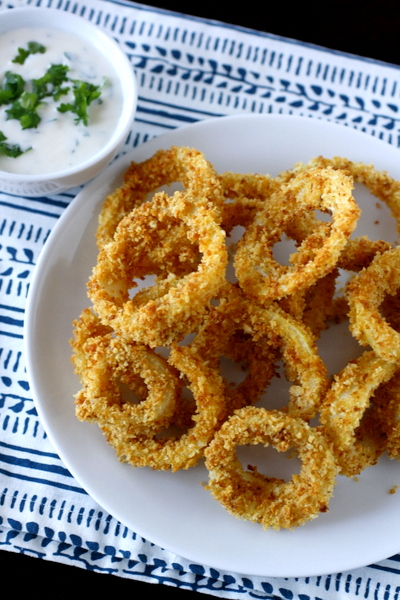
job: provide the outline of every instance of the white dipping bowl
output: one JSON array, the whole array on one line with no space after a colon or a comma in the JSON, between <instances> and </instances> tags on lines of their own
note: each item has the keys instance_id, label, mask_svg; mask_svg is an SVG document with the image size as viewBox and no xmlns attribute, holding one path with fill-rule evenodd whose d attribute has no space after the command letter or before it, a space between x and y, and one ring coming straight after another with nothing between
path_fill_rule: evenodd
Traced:
<instances>
[{"instance_id":1,"label":"white dipping bowl","mask_svg":"<svg viewBox=\"0 0 400 600\"><path fill-rule=\"evenodd\" d=\"M137 105L137 83L133 68L128 58L116 41L98 27L80 17L62 10L30 7L28 8L17 8L0 11L0 36L11 30L23 28L38 28L43 27L68 32L82 38L96 49L112 67L116 74L122 91L122 106L118 122L107 141L91 156L75 166L49 173L19 174L0 169L0 191L14 195L34 197L58 193L83 184L95 176L110 163L121 149L132 127ZM0 57L0 78L5 70L2 66ZM54 144L63 143L54 139Z\"/></svg>"}]
</instances>

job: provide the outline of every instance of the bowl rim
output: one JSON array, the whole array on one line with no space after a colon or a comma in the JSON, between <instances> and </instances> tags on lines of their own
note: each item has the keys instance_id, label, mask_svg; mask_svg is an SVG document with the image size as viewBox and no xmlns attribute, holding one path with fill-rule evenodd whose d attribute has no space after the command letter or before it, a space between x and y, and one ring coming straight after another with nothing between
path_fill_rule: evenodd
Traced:
<instances>
[{"instance_id":1,"label":"bowl rim","mask_svg":"<svg viewBox=\"0 0 400 600\"><path fill-rule=\"evenodd\" d=\"M29 17L29 25L64 30L84 39L94 45L97 51L101 52L114 68L123 91L123 100L121 114L114 131L107 143L97 152L85 161L67 169L41 174L32 174L16 173L5 171L0 168L0 179L7 182L25 184L70 179L94 168L96 164L107 162L107 157L111 155L109 161L113 158L129 134L137 107L138 93L137 79L132 65L128 57L118 42L107 32L97 25L82 17L64 10L47 7L34 7L17 7L0 12L0 33L28 26L25 22ZM118 56L118 60L110 60L110 54ZM85 36L88 32L97 43Z\"/></svg>"}]
</instances>

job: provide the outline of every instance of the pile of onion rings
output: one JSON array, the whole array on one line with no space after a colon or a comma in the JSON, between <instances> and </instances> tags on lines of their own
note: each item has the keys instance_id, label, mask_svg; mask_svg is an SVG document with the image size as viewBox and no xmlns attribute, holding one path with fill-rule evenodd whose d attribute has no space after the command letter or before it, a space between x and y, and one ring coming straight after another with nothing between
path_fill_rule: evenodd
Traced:
<instances>
[{"instance_id":1,"label":"pile of onion rings","mask_svg":"<svg viewBox=\"0 0 400 600\"><path fill-rule=\"evenodd\" d=\"M185 147L172 147L128 168L122 185L106 198L100 214L97 234L98 258L88 282L90 304L73 323L72 361L82 386L75 396L77 418L98 425L120 459L136 467L175 471L190 468L203 461L209 475L204 487L233 516L262 524L264 528L293 529L327 511L338 476L354 477L377 462L382 454L400 460L400 248L389 241L357 235L361 209L353 194L354 184L363 185L376 198L387 205L400 232L400 183L370 166L340 158L315 157L307 164L299 163L275 177L267 174L219 173L200 151ZM330 373L320 355L318 343L323 331L346 319L361 351L339 372ZM270 475L252 463L244 467L238 457L239 446L269 446L299 459L302 467L287 480ZM283 374L286 383L285 400L276 408L267 388ZM290 241L292 251L286 263L275 257L275 247L283 238ZM348 279L343 292L342 275Z\"/></svg>"}]
</instances>

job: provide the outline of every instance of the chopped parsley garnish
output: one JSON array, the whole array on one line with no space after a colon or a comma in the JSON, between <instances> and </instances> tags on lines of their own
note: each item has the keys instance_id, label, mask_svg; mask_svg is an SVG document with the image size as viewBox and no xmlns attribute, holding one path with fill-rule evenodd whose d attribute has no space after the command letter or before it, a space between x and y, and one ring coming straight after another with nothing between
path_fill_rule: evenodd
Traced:
<instances>
[{"instance_id":1,"label":"chopped parsley garnish","mask_svg":"<svg viewBox=\"0 0 400 600\"><path fill-rule=\"evenodd\" d=\"M7 119L15 119L19 120L22 129L36 128L41 120L37 110L41 106L40 100L37 94L26 91L24 91L19 98L19 99L14 102L11 107L5 111L7 114Z\"/></svg>"},{"instance_id":2,"label":"chopped parsley garnish","mask_svg":"<svg viewBox=\"0 0 400 600\"><path fill-rule=\"evenodd\" d=\"M7 104L18 98L22 94L24 90L25 82L23 78L18 74L8 71L5 74L3 86L0 90L0 104Z\"/></svg>"},{"instance_id":3,"label":"chopped parsley garnish","mask_svg":"<svg viewBox=\"0 0 400 600\"><path fill-rule=\"evenodd\" d=\"M44 75L41 78L32 80L33 91L37 94L40 99L51 95L57 102L61 95L68 93L69 87L62 87L62 84L68 81L68 77L67 74L70 68L66 65L60 64L51 65Z\"/></svg>"},{"instance_id":4,"label":"chopped parsley garnish","mask_svg":"<svg viewBox=\"0 0 400 600\"><path fill-rule=\"evenodd\" d=\"M27 57L32 54L43 53L47 50L44 46L34 41L32 41L27 43L27 49L21 48L19 46L17 55L12 61L13 63L24 64Z\"/></svg>"},{"instance_id":5,"label":"chopped parsley garnish","mask_svg":"<svg viewBox=\"0 0 400 600\"><path fill-rule=\"evenodd\" d=\"M24 150L26 151L21 150L20 146L16 144L13 145L5 142L7 138L0 130L0 155L4 155L8 157L17 158L31 148Z\"/></svg>"},{"instance_id":6,"label":"chopped parsley garnish","mask_svg":"<svg viewBox=\"0 0 400 600\"><path fill-rule=\"evenodd\" d=\"M94 100L99 98L105 83L97 86L85 81L68 79L69 66L62 64L52 64L42 77L27 82L17 73L7 71L0 89L0 105L11 105L5 111L8 120L15 119L19 121L22 129L37 128L41 120L38 110L45 102L45 98L51 97L56 102L72 88L75 102L61 104L56 108L61 114L70 111L76 115L75 122L88 125L88 107ZM11 62L23 65L30 54L44 53L47 49L38 42L31 41L27 43L27 48L18 48L18 54ZM18 158L23 152L19 146L6 143L6 136L0 130L0 155Z\"/></svg>"},{"instance_id":7,"label":"chopped parsley garnish","mask_svg":"<svg viewBox=\"0 0 400 600\"><path fill-rule=\"evenodd\" d=\"M69 111L77 115L74 122L79 123L81 120L86 126L88 123L88 117L87 108L94 100L100 97L103 86L97 86L87 82L79 80L73 80L73 90L75 101L74 103L63 103L56 109L61 113Z\"/></svg>"}]
</instances>

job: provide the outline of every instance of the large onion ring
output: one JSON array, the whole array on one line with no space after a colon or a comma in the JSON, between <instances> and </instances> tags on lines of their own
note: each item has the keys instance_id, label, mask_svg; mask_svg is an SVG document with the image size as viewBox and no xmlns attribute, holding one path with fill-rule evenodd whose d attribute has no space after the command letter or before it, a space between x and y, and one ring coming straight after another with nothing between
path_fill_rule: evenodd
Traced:
<instances>
[{"instance_id":1,"label":"large onion ring","mask_svg":"<svg viewBox=\"0 0 400 600\"><path fill-rule=\"evenodd\" d=\"M133 278L145 276L141 267L141 243L138 251L136 243L148 226L146 216L142 222L138 217L141 207L133 211L123 219L117 228L113 242L109 243L99 254L98 260L88 284L88 293L98 314L104 323L112 326L115 332L127 339L141 341L153 347L167 345L191 332L203 317L208 304L224 282L227 262L227 252L225 244L225 234L218 222L218 210L211 205L207 196L197 202L181 192L176 192L172 198L160 193L150 202L157 218L161 220L165 214L186 224L188 229L187 235L190 240L197 241L202 258L197 270L181 277L171 274L157 285L131 299L128 293L134 284Z\"/></svg>"},{"instance_id":2,"label":"large onion ring","mask_svg":"<svg viewBox=\"0 0 400 600\"><path fill-rule=\"evenodd\" d=\"M328 444L321 432L312 428L302 420L278 411L270 411L256 407L245 407L234 414L229 420L224 423L205 452L207 468L209 472L208 491L234 516L263 524L264 528L294 528L318 516L320 512L326 512L333 490L338 469ZM236 454L236 446L262 444L266 447L270 444L278 450L284 452L292 448L298 452L302 464L300 473L287 482L262 476L256 469L244 470Z\"/></svg>"},{"instance_id":3,"label":"large onion ring","mask_svg":"<svg viewBox=\"0 0 400 600\"><path fill-rule=\"evenodd\" d=\"M351 194L353 180L342 172L333 169L316 167L303 172L292 179L270 198L265 208L259 212L238 244L235 260L235 269L238 280L243 290L252 298L264 304L274 299L279 299L289 294L306 289L334 268L338 258L355 226L360 212ZM299 215L316 209L333 214L333 224L321 223L320 228L305 239L293 257L295 264L290 267L278 264L274 259L272 253L273 246L288 228L293 219L293 214Z\"/></svg>"},{"instance_id":4,"label":"large onion ring","mask_svg":"<svg viewBox=\"0 0 400 600\"><path fill-rule=\"evenodd\" d=\"M194 339L189 346L190 352L199 356L202 360L220 370L221 358L227 358L238 364L247 371L242 381L234 386L223 378L224 384L224 392L229 414L237 409L250 404L254 404L259 400L276 373L275 365L280 353L270 344L267 336L249 332L246 306L246 302L243 298L241 292L233 285L227 283L221 290L218 296L219 305L210 307L209 312Z\"/></svg>"},{"instance_id":5,"label":"large onion ring","mask_svg":"<svg viewBox=\"0 0 400 600\"><path fill-rule=\"evenodd\" d=\"M191 346L192 352L199 352L206 361L210 361L212 348L223 350L224 333L241 330L250 335L255 343L259 341L271 347L264 356L260 356L260 361L265 361L263 375L258 383L251 372L248 381L253 382L248 397L248 402L244 400L246 394L245 387L240 386L235 394L229 394L233 408L256 401L272 375L271 364L274 354L273 349L280 351L286 366L286 375L292 384L289 391L290 397L287 409L290 413L308 421L315 417L328 385L327 372L325 365L319 355L315 337L312 332L305 324L288 314L275 302L264 309L245 297L239 287L231 284L225 284L221 305L211 312L211 319L199 333Z\"/></svg>"}]
</instances>

